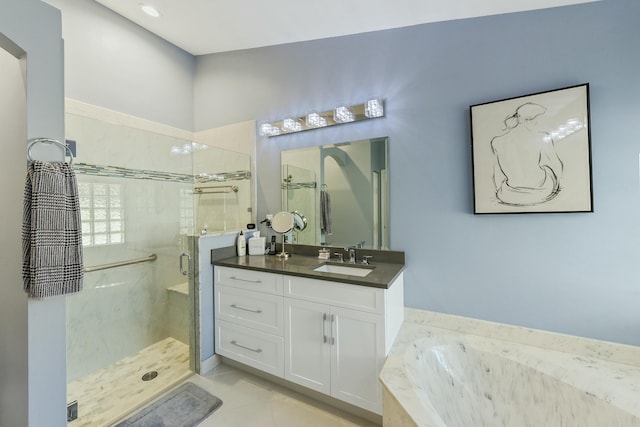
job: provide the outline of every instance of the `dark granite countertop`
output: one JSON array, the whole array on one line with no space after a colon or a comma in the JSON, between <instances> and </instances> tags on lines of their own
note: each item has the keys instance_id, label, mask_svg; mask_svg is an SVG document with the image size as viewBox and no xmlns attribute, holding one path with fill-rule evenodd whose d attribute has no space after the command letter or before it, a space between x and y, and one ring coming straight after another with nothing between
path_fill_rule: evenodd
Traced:
<instances>
[{"instance_id":1,"label":"dark granite countertop","mask_svg":"<svg viewBox=\"0 0 640 427\"><path fill-rule=\"evenodd\" d=\"M371 287L387 289L404 269L404 263L392 263L372 262L367 267L360 264L340 263L320 259L316 257L295 254L284 260L273 255L255 255L212 260L212 265L261 271L338 282ZM326 263L337 265L366 267L373 268L372 272L365 277L313 271L313 269Z\"/></svg>"}]
</instances>

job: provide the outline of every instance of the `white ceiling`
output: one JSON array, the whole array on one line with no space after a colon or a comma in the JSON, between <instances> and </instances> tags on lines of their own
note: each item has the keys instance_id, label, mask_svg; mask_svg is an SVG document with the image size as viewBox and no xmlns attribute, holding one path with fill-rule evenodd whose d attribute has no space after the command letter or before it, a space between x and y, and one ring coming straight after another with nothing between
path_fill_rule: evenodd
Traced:
<instances>
[{"instance_id":1,"label":"white ceiling","mask_svg":"<svg viewBox=\"0 0 640 427\"><path fill-rule=\"evenodd\" d=\"M537 9L589 2L598 0L324 0L318 1L302 0L94 0L100 3L186 51L196 55L252 48L402 27L424 23ZM154 6L161 12L160 18L151 18L140 11L139 4L144 2Z\"/></svg>"}]
</instances>

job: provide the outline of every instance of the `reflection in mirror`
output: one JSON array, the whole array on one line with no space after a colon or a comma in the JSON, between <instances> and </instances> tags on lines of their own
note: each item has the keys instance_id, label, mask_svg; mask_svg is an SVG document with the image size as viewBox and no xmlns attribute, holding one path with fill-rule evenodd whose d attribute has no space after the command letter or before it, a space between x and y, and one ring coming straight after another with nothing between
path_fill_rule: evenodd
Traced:
<instances>
[{"instance_id":1,"label":"reflection in mirror","mask_svg":"<svg viewBox=\"0 0 640 427\"><path fill-rule=\"evenodd\" d=\"M282 210L290 212L296 211L306 217L308 226L303 230L292 233L292 243L311 245L352 246L377 249L389 249L389 232L388 137L370 139L285 151L281 152L282 182Z\"/></svg>"}]
</instances>

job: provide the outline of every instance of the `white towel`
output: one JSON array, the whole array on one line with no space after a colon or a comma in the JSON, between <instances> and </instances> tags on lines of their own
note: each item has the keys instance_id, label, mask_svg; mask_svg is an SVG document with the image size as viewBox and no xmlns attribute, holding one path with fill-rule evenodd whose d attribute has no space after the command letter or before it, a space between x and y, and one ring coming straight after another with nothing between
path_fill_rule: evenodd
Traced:
<instances>
[{"instance_id":1,"label":"white towel","mask_svg":"<svg viewBox=\"0 0 640 427\"><path fill-rule=\"evenodd\" d=\"M25 184L23 222L23 272L24 290L32 297L41 298L78 292L82 290L83 280L83 269L81 223L76 177L70 165L66 163L51 163L40 161L29 162Z\"/></svg>"}]
</instances>

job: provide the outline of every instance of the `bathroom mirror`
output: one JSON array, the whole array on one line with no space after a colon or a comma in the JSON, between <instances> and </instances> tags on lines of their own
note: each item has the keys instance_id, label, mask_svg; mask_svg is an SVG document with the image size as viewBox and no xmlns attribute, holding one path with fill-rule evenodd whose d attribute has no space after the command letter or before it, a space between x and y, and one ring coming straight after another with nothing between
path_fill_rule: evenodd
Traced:
<instances>
[{"instance_id":1,"label":"bathroom mirror","mask_svg":"<svg viewBox=\"0 0 640 427\"><path fill-rule=\"evenodd\" d=\"M289 255L285 250L285 243L286 241L285 234L291 232L295 225L295 218L293 214L289 212L282 211L274 215L274 216L271 222L271 226L274 231L282 235L282 251L276 255L282 259L287 259Z\"/></svg>"},{"instance_id":2,"label":"bathroom mirror","mask_svg":"<svg viewBox=\"0 0 640 427\"><path fill-rule=\"evenodd\" d=\"M290 243L312 245L352 246L376 249L389 249L389 190L388 137L382 137L363 140L331 144L315 147L283 151L281 155L281 165L282 211L302 213L307 221L305 229L292 234Z\"/></svg>"},{"instance_id":3,"label":"bathroom mirror","mask_svg":"<svg viewBox=\"0 0 640 427\"><path fill-rule=\"evenodd\" d=\"M291 213L287 212L280 212L275 214L273 218L271 223L272 229L276 232L280 234L284 234L289 232L293 229L294 225L294 217Z\"/></svg>"},{"instance_id":4,"label":"bathroom mirror","mask_svg":"<svg viewBox=\"0 0 640 427\"><path fill-rule=\"evenodd\" d=\"M298 232L303 231L305 230L308 224L307 220L305 215L297 211L294 211L290 213L293 215L294 221L294 230Z\"/></svg>"}]
</instances>

